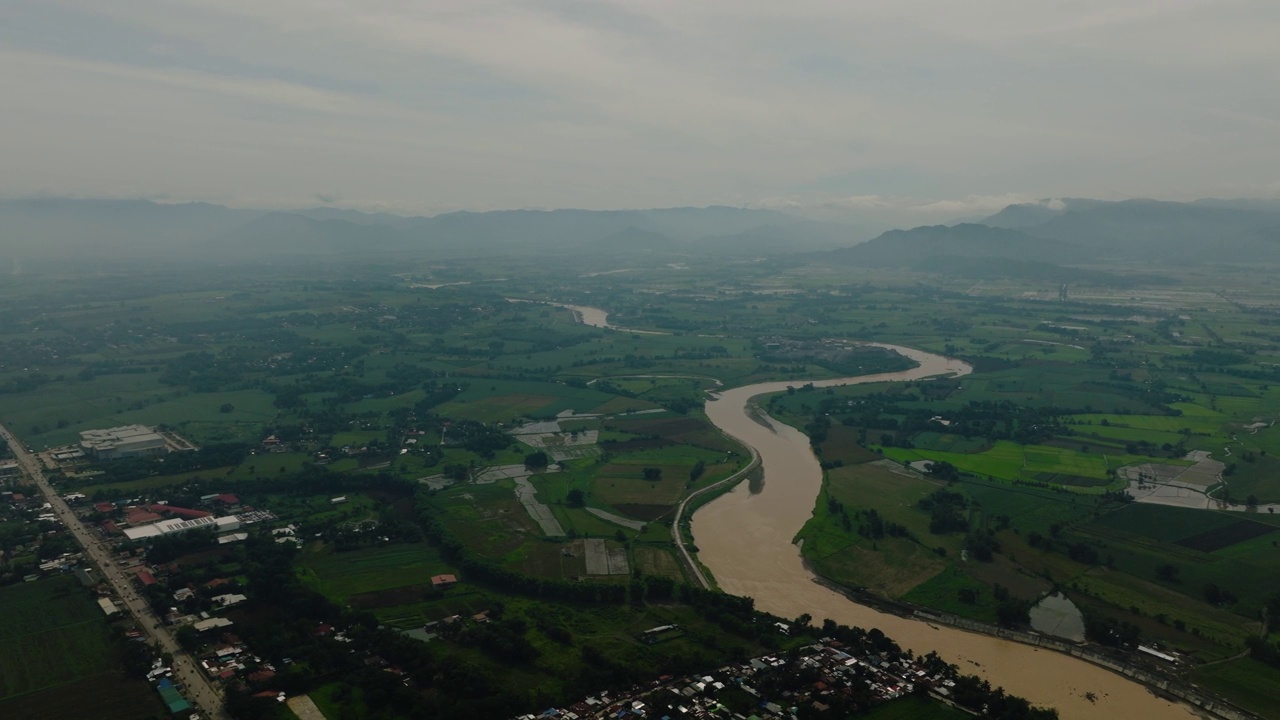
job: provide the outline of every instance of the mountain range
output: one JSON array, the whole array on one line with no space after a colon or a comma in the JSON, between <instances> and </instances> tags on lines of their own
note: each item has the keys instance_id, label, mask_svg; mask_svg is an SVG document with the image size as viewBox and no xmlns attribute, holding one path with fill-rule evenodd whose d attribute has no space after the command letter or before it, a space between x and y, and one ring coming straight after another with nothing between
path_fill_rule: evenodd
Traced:
<instances>
[{"instance_id":1,"label":"mountain range","mask_svg":"<svg viewBox=\"0 0 1280 720\"><path fill-rule=\"evenodd\" d=\"M289 211L247 210L206 203L165 204L142 200L33 199L0 201L0 261L52 258L88 261L153 259L238 261L362 257L427 259L524 254L679 256L787 255L789 261L906 269L966 276L1113 282L1107 264L1280 264L1280 200L1204 200L1184 203L1147 200L1107 201L1069 198L1010 206L977 222L887 231L871 239L865 227L810 220L773 210L720 207L601 211L583 210L455 212L426 217L364 212L328 207Z\"/></svg>"},{"instance_id":2,"label":"mountain range","mask_svg":"<svg viewBox=\"0 0 1280 720\"><path fill-rule=\"evenodd\" d=\"M1015 277L1069 281L1119 282L1119 276L1098 269L1116 263L1140 263L1154 267L1205 264L1280 264L1280 201L1252 200L1207 200L1185 203L1145 200L1109 201L1066 199L1009 206L979 222L888 231L865 243L827 253L829 260L838 264L899 268L972 277Z\"/></svg>"},{"instance_id":3,"label":"mountain range","mask_svg":"<svg viewBox=\"0 0 1280 720\"><path fill-rule=\"evenodd\" d=\"M583 210L456 212L427 217L324 208L284 211L245 210L204 203L165 204L142 200L37 199L0 201L0 257L80 257L86 259L163 257L168 258L272 259L296 256L366 256L411 255L417 257L569 252L614 254L806 252L852 244L871 236L866 230L841 224L816 222L773 210L718 207L604 211Z\"/></svg>"}]
</instances>

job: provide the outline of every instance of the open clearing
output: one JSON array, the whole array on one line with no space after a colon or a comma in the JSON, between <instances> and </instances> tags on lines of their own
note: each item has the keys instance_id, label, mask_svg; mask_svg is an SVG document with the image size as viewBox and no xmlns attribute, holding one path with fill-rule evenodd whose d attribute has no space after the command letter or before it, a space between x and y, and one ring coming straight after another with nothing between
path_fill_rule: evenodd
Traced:
<instances>
[{"instance_id":1,"label":"open clearing","mask_svg":"<svg viewBox=\"0 0 1280 720\"><path fill-rule=\"evenodd\" d=\"M313 545L302 553L299 562L299 570L305 582L334 600L345 601L357 595L412 586L430 587L430 579L433 575L455 573L444 562L437 551L426 543L411 543L337 553Z\"/></svg>"},{"instance_id":2,"label":"open clearing","mask_svg":"<svg viewBox=\"0 0 1280 720\"><path fill-rule=\"evenodd\" d=\"M94 717L127 720L156 715L162 706L146 684L123 677L114 664L116 655L102 611L75 579L65 576L0 588L0 717L57 719L82 715L85 707L94 707Z\"/></svg>"}]
</instances>

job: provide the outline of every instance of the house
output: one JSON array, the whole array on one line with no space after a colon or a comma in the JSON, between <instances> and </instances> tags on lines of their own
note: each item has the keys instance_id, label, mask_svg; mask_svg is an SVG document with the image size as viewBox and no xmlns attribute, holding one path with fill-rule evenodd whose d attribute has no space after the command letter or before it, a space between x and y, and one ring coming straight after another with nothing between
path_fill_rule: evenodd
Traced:
<instances>
[{"instance_id":1,"label":"house","mask_svg":"<svg viewBox=\"0 0 1280 720\"><path fill-rule=\"evenodd\" d=\"M449 574L444 574L431 577L432 588L438 590L445 590L454 587L458 583L456 576Z\"/></svg>"}]
</instances>

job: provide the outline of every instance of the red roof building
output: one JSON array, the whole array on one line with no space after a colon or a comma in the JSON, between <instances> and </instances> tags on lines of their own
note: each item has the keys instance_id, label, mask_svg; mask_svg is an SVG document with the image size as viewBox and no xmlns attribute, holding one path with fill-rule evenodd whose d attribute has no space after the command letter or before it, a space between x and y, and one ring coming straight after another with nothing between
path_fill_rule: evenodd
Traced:
<instances>
[{"instance_id":1,"label":"red roof building","mask_svg":"<svg viewBox=\"0 0 1280 720\"><path fill-rule=\"evenodd\" d=\"M157 505L150 505L148 509L153 512L170 514L194 519L197 518L210 517L212 513L205 511L172 506L155 504Z\"/></svg>"},{"instance_id":2,"label":"red roof building","mask_svg":"<svg viewBox=\"0 0 1280 720\"><path fill-rule=\"evenodd\" d=\"M131 508L126 517L126 522L133 526L141 525L161 520L162 516L145 510L140 508Z\"/></svg>"},{"instance_id":3,"label":"red roof building","mask_svg":"<svg viewBox=\"0 0 1280 720\"><path fill-rule=\"evenodd\" d=\"M449 574L444 575L439 575L431 577L431 581L433 588L442 590L454 587L458 583L456 576Z\"/></svg>"},{"instance_id":4,"label":"red roof building","mask_svg":"<svg viewBox=\"0 0 1280 720\"><path fill-rule=\"evenodd\" d=\"M139 569L136 574L139 581L145 586L150 586L156 584L157 581L150 571L143 569Z\"/></svg>"},{"instance_id":5,"label":"red roof building","mask_svg":"<svg viewBox=\"0 0 1280 720\"><path fill-rule=\"evenodd\" d=\"M228 505L239 505L240 501L236 495L227 493L227 494L218 495L217 500L222 503Z\"/></svg>"},{"instance_id":6,"label":"red roof building","mask_svg":"<svg viewBox=\"0 0 1280 720\"><path fill-rule=\"evenodd\" d=\"M96 511L104 513L109 513L115 511L115 505L110 502L100 502L93 504Z\"/></svg>"}]
</instances>

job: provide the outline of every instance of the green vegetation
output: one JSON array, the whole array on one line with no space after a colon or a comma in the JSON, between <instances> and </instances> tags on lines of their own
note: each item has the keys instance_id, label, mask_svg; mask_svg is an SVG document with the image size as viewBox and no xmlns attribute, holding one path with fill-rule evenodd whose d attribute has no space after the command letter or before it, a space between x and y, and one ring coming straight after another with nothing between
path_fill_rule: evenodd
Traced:
<instances>
[{"instance_id":1,"label":"green vegetation","mask_svg":"<svg viewBox=\"0 0 1280 720\"><path fill-rule=\"evenodd\" d=\"M117 277L77 276L50 293L47 276L7 276L0 286L0 415L36 450L72 443L80 430L137 422L162 427L202 448L145 461L69 461L52 474L60 489L97 499L196 504L204 494L231 492L295 525L306 542L290 566L301 588L397 630L501 607L530 626L564 603L555 625L652 670L675 657L704 662L692 639L633 648L636 627L678 620L700 644L716 634L687 602L668 602L685 577L670 540L670 518L681 499L744 468L750 454L714 429L701 410L708 391L760 381L794 381L793 389L761 400L764 411L809 433L827 476L812 519L797 533L816 572L856 592L1025 629L1027 606L1056 587L1082 609L1096 641L1111 627L1183 655L1188 668L1238 655L1262 630L1262 610L1280 591L1280 521L1267 505L1280 500L1280 372L1270 276L1260 271L1178 273L1176 290L1135 265L1088 269L1078 294L1040 276L983 278L899 268L831 267L807 260L765 265L637 259L617 275L609 261L585 256L299 266L178 269L123 288ZM965 377L818 389L801 381L902 367L902 358L848 344L858 340L898 343L965 359L975 370ZM536 671L511 670L471 646L449 656L512 675L501 688L531 701L570 687L557 681L585 660L542 628L525 634L540 654ZM65 549L23 507L4 508L4 579L13 582ZM507 298L599 305L618 324L663 335L583 326L565 308ZM1183 482L1195 509L1130 501L1153 480ZM326 708L357 708L372 701L360 688L327 679L316 699ZM1204 683L1254 706L1229 668L1268 669L1235 661L1203 669ZM48 687L39 661L3 679L24 694ZM229 577L245 577L247 563L220 558L213 564ZM766 645L742 636L719 651L746 652ZM460 577L457 587L433 589L430 578L443 573Z\"/></svg>"},{"instance_id":2,"label":"green vegetation","mask_svg":"<svg viewBox=\"0 0 1280 720\"><path fill-rule=\"evenodd\" d=\"M1246 709L1264 718L1272 719L1280 717L1280 691L1275 682L1276 669L1248 658L1244 658L1197 670L1191 674L1191 679L1202 687L1230 698Z\"/></svg>"},{"instance_id":3,"label":"green vegetation","mask_svg":"<svg viewBox=\"0 0 1280 720\"><path fill-rule=\"evenodd\" d=\"M75 579L66 576L0 588L0 713L8 717L58 717L90 699L96 699L95 714L107 718L130 719L148 717L159 709L158 700L145 684L123 677L118 665L118 653L102 611Z\"/></svg>"}]
</instances>

